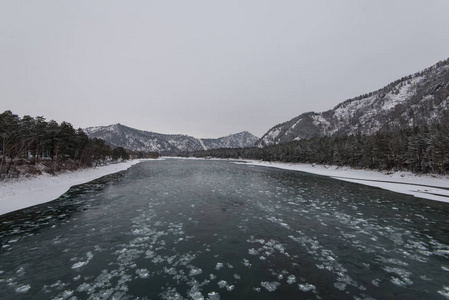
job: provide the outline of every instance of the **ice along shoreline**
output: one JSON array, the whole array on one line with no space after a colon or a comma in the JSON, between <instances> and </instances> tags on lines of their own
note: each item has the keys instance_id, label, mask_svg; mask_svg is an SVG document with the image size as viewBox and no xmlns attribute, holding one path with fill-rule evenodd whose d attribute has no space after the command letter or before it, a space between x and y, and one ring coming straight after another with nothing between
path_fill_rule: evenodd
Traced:
<instances>
[{"instance_id":1,"label":"ice along shoreline","mask_svg":"<svg viewBox=\"0 0 449 300\"><path fill-rule=\"evenodd\" d=\"M273 167L288 170L299 171L319 175L326 176L340 180L376 187L399 193L412 195L416 197L437 201L449 203L449 177L440 175L420 175L409 172L384 172L369 170L361 170L348 167L329 166L310 164L271 162L248 160L242 160L242 162L236 162L239 163L256 166Z\"/></svg>"},{"instance_id":2,"label":"ice along shoreline","mask_svg":"<svg viewBox=\"0 0 449 300\"><path fill-rule=\"evenodd\" d=\"M272 167L326 176L341 180L377 187L422 198L449 203L449 180L447 176L418 175L408 172L383 173L377 171L359 170L346 167L329 166L306 164L299 164L245 160L237 161L232 159L235 163L256 166ZM134 160L117 164L61 174L54 176L47 174L36 177L23 178L16 181L0 182L0 215L55 200L64 193L72 186L88 182L104 176L125 170L143 160ZM180 159L193 159L191 158L176 158Z\"/></svg>"},{"instance_id":3,"label":"ice along shoreline","mask_svg":"<svg viewBox=\"0 0 449 300\"><path fill-rule=\"evenodd\" d=\"M95 168L77 170L79 171L61 173L56 176L45 174L35 177L25 178L4 182L0 182L0 215L55 200L75 185L86 183L104 176L125 170L143 160L132 160Z\"/></svg>"}]
</instances>

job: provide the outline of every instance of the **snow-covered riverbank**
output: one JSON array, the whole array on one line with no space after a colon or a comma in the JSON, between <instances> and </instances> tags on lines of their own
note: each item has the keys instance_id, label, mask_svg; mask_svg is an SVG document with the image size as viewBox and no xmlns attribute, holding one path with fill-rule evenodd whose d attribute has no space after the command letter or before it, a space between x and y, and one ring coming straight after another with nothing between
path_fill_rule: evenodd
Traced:
<instances>
[{"instance_id":1,"label":"snow-covered riverbank","mask_svg":"<svg viewBox=\"0 0 449 300\"><path fill-rule=\"evenodd\" d=\"M377 187L400 193L408 194L423 198L449 203L449 176L427 175L419 175L408 172L396 172L392 173L364 170L353 169L348 167L344 167L304 164L297 164L273 162L252 161L248 160L241 163L245 164L279 168L289 170L300 171L320 175L328 176L337 179Z\"/></svg>"},{"instance_id":2,"label":"snow-covered riverbank","mask_svg":"<svg viewBox=\"0 0 449 300\"><path fill-rule=\"evenodd\" d=\"M66 192L72 186L88 182L104 176L128 169L131 166L140 162L140 160L134 160L90 169L85 169L77 171L64 173L54 176L47 174L35 177L25 178L4 182L0 182L0 215L17 210L54 200Z\"/></svg>"},{"instance_id":3,"label":"snow-covered riverbank","mask_svg":"<svg viewBox=\"0 0 449 300\"><path fill-rule=\"evenodd\" d=\"M327 176L338 179L381 188L418 197L449 203L449 177L445 176L419 175L407 172L401 172L389 173L355 169L343 167L303 164L275 163L245 160L241 162L235 162L244 164L279 168ZM106 175L125 170L141 160L135 160L112 165L61 174L57 176L45 175L5 182L0 182L0 215L17 210L54 200L63 194L72 186L88 182Z\"/></svg>"}]
</instances>

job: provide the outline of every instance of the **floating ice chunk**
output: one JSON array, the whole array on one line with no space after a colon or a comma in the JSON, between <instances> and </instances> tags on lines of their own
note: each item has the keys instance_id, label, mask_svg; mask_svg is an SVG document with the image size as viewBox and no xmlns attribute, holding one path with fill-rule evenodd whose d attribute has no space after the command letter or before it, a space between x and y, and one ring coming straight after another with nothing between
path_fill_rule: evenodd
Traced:
<instances>
[{"instance_id":1,"label":"floating ice chunk","mask_svg":"<svg viewBox=\"0 0 449 300\"><path fill-rule=\"evenodd\" d=\"M449 268L446 266L441 266L441 267L444 271L448 271L449 273Z\"/></svg>"},{"instance_id":2,"label":"floating ice chunk","mask_svg":"<svg viewBox=\"0 0 449 300\"><path fill-rule=\"evenodd\" d=\"M84 266L87 265L88 262L86 261L82 262L78 262L74 264L73 264L71 268L74 269L76 269Z\"/></svg>"},{"instance_id":3,"label":"floating ice chunk","mask_svg":"<svg viewBox=\"0 0 449 300\"><path fill-rule=\"evenodd\" d=\"M443 289L438 291L439 294L449 299L449 286L444 286Z\"/></svg>"},{"instance_id":4,"label":"floating ice chunk","mask_svg":"<svg viewBox=\"0 0 449 300\"><path fill-rule=\"evenodd\" d=\"M243 264L247 267L251 267L251 263L249 263L249 260L245 258L244 260L243 258Z\"/></svg>"},{"instance_id":5,"label":"floating ice chunk","mask_svg":"<svg viewBox=\"0 0 449 300\"><path fill-rule=\"evenodd\" d=\"M234 290L235 286L233 285L227 285L226 288L228 292L229 290L229 292L233 290Z\"/></svg>"},{"instance_id":6,"label":"floating ice chunk","mask_svg":"<svg viewBox=\"0 0 449 300\"><path fill-rule=\"evenodd\" d=\"M91 259L92 261L93 256L92 252L88 251L86 255L87 255L87 260L85 261L81 261L74 264L73 264L71 268L73 269L77 269L86 265L90 262Z\"/></svg>"},{"instance_id":7,"label":"floating ice chunk","mask_svg":"<svg viewBox=\"0 0 449 300\"><path fill-rule=\"evenodd\" d=\"M393 264L401 266L408 266L408 263L406 262L404 262L398 259L392 258L383 258L383 256L380 260L381 262L386 263Z\"/></svg>"},{"instance_id":8,"label":"floating ice chunk","mask_svg":"<svg viewBox=\"0 0 449 300\"><path fill-rule=\"evenodd\" d=\"M159 255L155 257L152 259L152 262L155 264L161 263L165 261L163 257Z\"/></svg>"},{"instance_id":9,"label":"floating ice chunk","mask_svg":"<svg viewBox=\"0 0 449 300\"><path fill-rule=\"evenodd\" d=\"M208 294L208 298L211 300L219 300L220 298L219 294L216 292L209 292Z\"/></svg>"},{"instance_id":10,"label":"floating ice chunk","mask_svg":"<svg viewBox=\"0 0 449 300\"><path fill-rule=\"evenodd\" d=\"M80 292L84 292L88 291L91 287L88 283L82 283L79 287L78 285L77 291Z\"/></svg>"},{"instance_id":11,"label":"floating ice chunk","mask_svg":"<svg viewBox=\"0 0 449 300\"><path fill-rule=\"evenodd\" d=\"M164 272L170 275L176 275L177 273L176 269L173 267L170 268L164 267Z\"/></svg>"},{"instance_id":12,"label":"floating ice chunk","mask_svg":"<svg viewBox=\"0 0 449 300\"><path fill-rule=\"evenodd\" d=\"M405 287L407 284L403 281L400 279L396 277L392 276L390 281L394 284L401 287Z\"/></svg>"},{"instance_id":13,"label":"floating ice chunk","mask_svg":"<svg viewBox=\"0 0 449 300\"><path fill-rule=\"evenodd\" d=\"M178 256L176 255L172 256L167 258L167 263L169 264L173 264L174 259Z\"/></svg>"},{"instance_id":14,"label":"floating ice chunk","mask_svg":"<svg viewBox=\"0 0 449 300\"><path fill-rule=\"evenodd\" d=\"M412 275L412 273L410 272L400 268L384 267L384 270L390 273L394 273L400 276L400 279L395 277L391 277L391 282L399 286L412 285L413 285L413 281L408 277Z\"/></svg>"},{"instance_id":15,"label":"floating ice chunk","mask_svg":"<svg viewBox=\"0 0 449 300\"><path fill-rule=\"evenodd\" d=\"M438 249L438 250L434 252L437 255L445 256L449 255L449 249Z\"/></svg>"},{"instance_id":16,"label":"floating ice chunk","mask_svg":"<svg viewBox=\"0 0 449 300\"><path fill-rule=\"evenodd\" d=\"M148 278L150 275L148 270L146 269L138 269L135 271L138 276L139 274L139 277L145 279L143 278Z\"/></svg>"},{"instance_id":17,"label":"floating ice chunk","mask_svg":"<svg viewBox=\"0 0 449 300\"><path fill-rule=\"evenodd\" d=\"M217 276L213 274L210 274L209 276L210 280L213 280L217 278Z\"/></svg>"},{"instance_id":18,"label":"floating ice chunk","mask_svg":"<svg viewBox=\"0 0 449 300\"><path fill-rule=\"evenodd\" d=\"M308 292L309 291L314 290L316 289L315 285L307 283L303 284L298 284L299 289L304 292Z\"/></svg>"},{"instance_id":19,"label":"floating ice chunk","mask_svg":"<svg viewBox=\"0 0 449 300\"><path fill-rule=\"evenodd\" d=\"M276 290L281 284L279 282L273 281L275 282L261 282L261 286L268 290L270 292L272 292Z\"/></svg>"},{"instance_id":20,"label":"floating ice chunk","mask_svg":"<svg viewBox=\"0 0 449 300\"><path fill-rule=\"evenodd\" d=\"M189 276L194 276L198 275L202 273L202 269L200 268L192 268L189 273Z\"/></svg>"},{"instance_id":21,"label":"floating ice chunk","mask_svg":"<svg viewBox=\"0 0 449 300\"><path fill-rule=\"evenodd\" d=\"M218 284L219 288L223 288L227 286L227 281L223 280L219 281Z\"/></svg>"},{"instance_id":22,"label":"floating ice chunk","mask_svg":"<svg viewBox=\"0 0 449 300\"><path fill-rule=\"evenodd\" d=\"M28 292L31 287L31 285L27 284L25 285L23 285L19 286L15 289L16 293L24 293Z\"/></svg>"},{"instance_id":23,"label":"floating ice chunk","mask_svg":"<svg viewBox=\"0 0 449 300\"><path fill-rule=\"evenodd\" d=\"M23 276L25 274L25 270L24 267L21 266L16 272L17 276Z\"/></svg>"},{"instance_id":24,"label":"floating ice chunk","mask_svg":"<svg viewBox=\"0 0 449 300\"><path fill-rule=\"evenodd\" d=\"M73 295L74 291L72 290L65 290L62 294L62 296L61 294L62 299L67 299Z\"/></svg>"},{"instance_id":25,"label":"floating ice chunk","mask_svg":"<svg viewBox=\"0 0 449 300\"><path fill-rule=\"evenodd\" d=\"M338 289L342 291L344 291L346 288L347 284L342 282L337 282L333 284L335 285L334 286Z\"/></svg>"},{"instance_id":26,"label":"floating ice chunk","mask_svg":"<svg viewBox=\"0 0 449 300\"><path fill-rule=\"evenodd\" d=\"M248 253L251 255L257 255L259 252L253 248L252 248L248 250Z\"/></svg>"},{"instance_id":27,"label":"floating ice chunk","mask_svg":"<svg viewBox=\"0 0 449 300\"><path fill-rule=\"evenodd\" d=\"M289 275L287 279L287 283L290 284L292 284L296 282L296 278L295 275Z\"/></svg>"},{"instance_id":28,"label":"floating ice chunk","mask_svg":"<svg viewBox=\"0 0 449 300\"><path fill-rule=\"evenodd\" d=\"M223 263L217 263L215 269L218 270L219 270L224 266Z\"/></svg>"},{"instance_id":29,"label":"floating ice chunk","mask_svg":"<svg viewBox=\"0 0 449 300\"><path fill-rule=\"evenodd\" d=\"M234 278L238 280L241 279L241 276L237 274L232 275L234 276Z\"/></svg>"},{"instance_id":30,"label":"floating ice chunk","mask_svg":"<svg viewBox=\"0 0 449 300\"><path fill-rule=\"evenodd\" d=\"M196 300L204 300L204 298L202 294L200 293L202 292L196 291L194 292L189 293L189 297L190 295L191 299Z\"/></svg>"}]
</instances>

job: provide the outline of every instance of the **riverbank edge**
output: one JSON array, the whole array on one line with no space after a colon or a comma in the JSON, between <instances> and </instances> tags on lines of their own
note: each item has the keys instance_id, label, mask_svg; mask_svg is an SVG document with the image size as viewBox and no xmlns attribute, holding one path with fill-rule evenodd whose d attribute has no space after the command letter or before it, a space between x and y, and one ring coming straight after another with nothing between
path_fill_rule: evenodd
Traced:
<instances>
[{"instance_id":1,"label":"riverbank edge","mask_svg":"<svg viewBox=\"0 0 449 300\"><path fill-rule=\"evenodd\" d=\"M449 203L449 177L441 175L420 174L416 174L409 172L384 172L372 170L355 169L348 167L332 166L313 164L300 164L276 162L269 162L249 160L243 160L240 162L248 165L279 168L286 170L298 171L318 175L330 177L339 180L361 184L380 188L399 193L411 195L420 198Z\"/></svg>"},{"instance_id":2,"label":"riverbank edge","mask_svg":"<svg viewBox=\"0 0 449 300\"><path fill-rule=\"evenodd\" d=\"M110 165L65 172L57 175L45 174L26 178L24 177L0 182L0 216L11 212L55 200L70 189L73 186L89 182L96 179L125 170L143 161L147 161L147 159L136 159Z\"/></svg>"},{"instance_id":3,"label":"riverbank edge","mask_svg":"<svg viewBox=\"0 0 449 300\"><path fill-rule=\"evenodd\" d=\"M63 173L56 176L48 174L27 178L21 178L0 183L0 216L18 210L55 200L75 185L86 183L104 176L119 172L127 169L134 165L143 161L153 161L169 159L223 160L251 166L271 167L308 173L380 188L421 198L449 203L449 177L440 175L420 175L409 172L384 172L369 170L362 170L345 167L310 164L300 164L276 162L268 162L251 160L190 158L176 157L162 157L157 159L134 160L106 166Z\"/></svg>"},{"instance_id":4,"label":"riverbank edge","mask_svg":"<svg viewBox=\"0 0 449 300\"><path fill-rule=\"evenodd\" d=\"M356 169L345 166L338 166L314 164L298 163L269 162L265 161L240 159L202 158L190 158L177 157L177 159L214 160L220 160L233 161L238 164L244 164L250 166L257 166L278 168L286 170L296 171L330 177L339 180L361 184L375 187L430 200L449 203L449 176L430 174L417 174L410 172L399 171L393 172L360 169Z\"/></svg>"}]
</instances>

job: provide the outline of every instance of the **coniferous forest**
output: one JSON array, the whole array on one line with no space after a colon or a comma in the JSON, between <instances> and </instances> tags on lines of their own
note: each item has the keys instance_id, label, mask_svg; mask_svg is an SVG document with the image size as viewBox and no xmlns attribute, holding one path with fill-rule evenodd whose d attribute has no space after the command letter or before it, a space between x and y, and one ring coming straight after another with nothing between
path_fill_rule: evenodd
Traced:
<instances>
[{"instance_id":1,"label":"coniferous forest","mask_svg":"<svg viewBox=\"0 0 449 300\"><path fill-rule=\"evenodd\" d=\"M33 117L26 115L21 118L17 115L8 110L0 114L0 179L18 176L22 173L29 174L39 174L43 171L52 174L62 170L71 170L83 167L93 167L104 162L108 158L116 160L120 158L126 159L130 156L124 149L117 148L112 150L110 146L106 144L104 140L96 138L91 139L80 129L74 129L70 123L64 122L58 124L55 120L47 121L42 117Z\"/></svg>"},{"instance_id":2,"label":"coniferous forest","mask_svg":"<svg viewBox=\"0 0 449 300\"><path fill-rule=\"evenodd\" d=\"M271 161L325 164L367 169L409 171L417 173L426 173L449 174L449 115L447 111L442 118L421 126L398 128L386 128L371 135L358 134L354 135L338 135L312 138L295 141L259 148L218 149L183 153L183 157L207 157Z\"/></svg>"}]
</instances>

